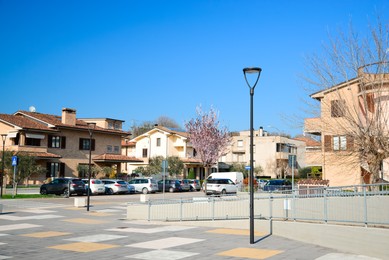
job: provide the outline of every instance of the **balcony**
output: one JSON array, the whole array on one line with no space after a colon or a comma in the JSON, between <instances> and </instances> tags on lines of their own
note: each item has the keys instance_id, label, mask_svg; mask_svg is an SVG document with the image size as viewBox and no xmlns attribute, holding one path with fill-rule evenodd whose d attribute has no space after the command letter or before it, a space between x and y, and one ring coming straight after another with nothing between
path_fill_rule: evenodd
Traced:
<instances>
[{"instance_id":1,"label":"balcony","mask_svg":"<svg viewBox=\"0 0 389 260\"><path fill-rule=\"evenodd\" d=\"M322 123L321 118L306 118L304 121L304 132L316 135L321 135L322 129L321 124L322 126Z\"/></svg>"}]
</instances>

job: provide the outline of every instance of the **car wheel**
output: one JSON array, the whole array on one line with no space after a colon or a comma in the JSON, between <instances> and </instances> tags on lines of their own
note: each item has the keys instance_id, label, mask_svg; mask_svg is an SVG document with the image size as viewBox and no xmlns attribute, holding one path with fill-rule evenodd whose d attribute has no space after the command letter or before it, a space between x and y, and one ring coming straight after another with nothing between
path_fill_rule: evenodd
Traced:
<instances>
[{"instance_id":1,"label":"car wheel","mask_svg":"<svg viewBox=\"0 0 389 260\"><path fill-rule=\"evenodd\" d=\"M169 190L169 192L173 193L174 191L173 187L170 187Z\"/></svg>"},{"instance_id":2,"label":"car wheel","mask_svg":"<svg viewBox=\"0 0 389 260\"><path fill-rule=\"evenodd\" d=\"M63 193L64 197L69 197L70 195L69 191L67 188L63 190Z\"/></svg>"},{"instance_id":3,"label":"car wheel","mask_svg":"<svg viewBox=\"0 0 389 260\"><path fill-rule=\"evenodd\" d=\"M224 188L221 192L222 195L226 195L226 190Z\"/></svg>"},{"instance_id":4,"label":"car wheel","mask_svg":"<svg viewBox=\"0 0 389 260\"><path fill-rule=\"evenodd\" d=\"M107 188L106 192L108 195L112 195L113 194L113 190L111 188Z\"/></svg>"},{"instance_id":5,"label":"car wheel","mask_svg":"<svg viewBox=\"0 0 389 260\"><path fill-rule=\"evenodd\" d=\"M41 195L47 195L47 189L46 188L42 188L40 192Z\"/></svg>"},{"instance_id":6,"label":"car wheel","mask_svg":"<svg viewBox=\"0 0 389 260\"><path fill-rule=\"evenodd\" d=\"M143 194L148 194L148 189L147 188L143 188L142 191Z\"/></svg>"}]
</instances>

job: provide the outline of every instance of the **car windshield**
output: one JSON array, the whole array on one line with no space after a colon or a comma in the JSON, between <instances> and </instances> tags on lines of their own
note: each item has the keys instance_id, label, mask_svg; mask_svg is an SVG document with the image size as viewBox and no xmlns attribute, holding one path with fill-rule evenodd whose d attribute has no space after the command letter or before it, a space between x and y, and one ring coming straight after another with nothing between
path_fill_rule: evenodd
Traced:
<instances>
[{"instance_id":1,"label":"car windshield","mask_svg":"<svg viewBox=\"0 0 389 260\"><path fill-rule=\"evenodd\" d=\"M117 181L118 184L126 184L126 182L124 181Z\"/></svg>"}]
</instances>

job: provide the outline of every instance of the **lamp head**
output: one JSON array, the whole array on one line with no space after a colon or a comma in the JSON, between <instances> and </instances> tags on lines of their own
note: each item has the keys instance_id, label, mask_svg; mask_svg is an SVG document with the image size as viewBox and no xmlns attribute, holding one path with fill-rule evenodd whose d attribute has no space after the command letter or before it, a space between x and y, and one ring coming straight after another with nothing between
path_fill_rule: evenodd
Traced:
<instances>
[{"instance_id":1,"label":"lamp head","mask_svg":"<svg viewBox=\"0 0 389 260\"><path fill-rule=\"evenodd\" d=\"M253 96L254 89L259 79L262 69L258 67L246 67L248 68L244 68L243 71L246 82L250 89L250 94L252 94ZM246 74L254 74L257 73L257 78L253 86L250 86L250 85L247 79Z\"/></svg>"},{"instance_id":2,"label":"lamp head","mask_svg":"<svg viewBox=\"0 0 389 260\"><path fill-rule=\"evenodd\" d=\"M261 73L262 69L258 67L247 67L249 68L244 68L243 70L244 74L249 73Z\"/></svg>"}]
</instances>

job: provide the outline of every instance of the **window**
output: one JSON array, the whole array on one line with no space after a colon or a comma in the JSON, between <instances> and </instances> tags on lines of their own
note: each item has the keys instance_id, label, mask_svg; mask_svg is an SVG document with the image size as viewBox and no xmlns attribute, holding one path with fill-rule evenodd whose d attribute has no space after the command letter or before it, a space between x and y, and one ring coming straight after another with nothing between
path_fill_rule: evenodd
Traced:
<instances>
[{"instance_id":1,"label":"window","mask_svg":"<svg viewBox=\"0 0 389 260\"><path fill-rule=\"evenodd\" d=\"M91 140L92 142L90 143L90 139L80 138L79 141L79 149L82 150L89 150L91 146L91 150L94 151L95 149L95 140L93 139Z\"/></svg>"},{"instance_id":2,"label":"window","mask_svg":"<svg viewBox=\"0 0 389 260\"><path fill-rule=\"evenodd\" d=\"M112 145L107 145L107 153L112 153Z\"/></svg>"},{"instance_id":3,"label":"window","mask_svg":"<svg viewBox=\"0 0 389 260\"><path fill-rule=\"evenodd\" d=\"M147 154L148 152L146 148L145 147L142 151L142 156L143 158L147 158Z\"/></svg>"},{"instance_id":4,"label":"window","mask_svg":"<svg viewBox=\"0 0 389 260\"><path fill-rule=\"evenodd\" d=\"M372 93L368 93L366 96L366 98L367 108L369 112L374 113L374 94Z\"/></svg>"},{"instance_id":5,"label":"window","mask_svg":"<svg viewBox=\"0 0 389 260\"><path fill-rule=\"evenodd\" d=\"M243 140L238 140L237 143L237 147L243 147Z\"/></svg>"},{"instance_id":6,"label":"window","mask_svg":"<svg viewBox=\"0 0 389 260\"><path fill-rule=\"evenodd\" d=\"M48 162L47 165L46 178L50 178L64 177L65 173L65 165L64 163L54 162Z\"/></svg>"},{"instance_id":7,"label":"window","mask_svg":"<svg viewBox=\"0 0 389 260\"><path fill-rule=\"evenodd\" d=\"M157 138L156 141L156 146L159 147L161 146L161 138Z\"/></svg>"},{"instance_id":8,"label":"window","mask_svg":"<svg viewBox=\"0 0 389 260\"><path fill-rule=\"evenodd\" d=\"M333 150L336 151L342 150L343 151L347 150L347 141L346 136L333 136Z\"/></svg>"},{"instance_id":9,"label":"window","mask_svg":"<svg viewBox=\"0 0 389 260\"><path fill-rule=\"evenodd\" d=\"M113 129L113 123L114 122L110 121L108 123L108 129Z\"/></svg>"},{"instance_id":10,"label":"window","mask_svg":"<svg viewBox=\"0 0 389 260\"><path fill-rule=\"evenodd\" d=\"M114 146L114 153L118 154L119 152L119 146Z\"/></svg>"},{"instance_id":11,"label":"window","mask_svg":"<svg viewBox=\"0 0 389 260\"><path fill-rule=\"evenodd\" d=\"M40 141L41 141L40 139L30 138L26 138L25 144L29 146L40 146Z\"/></svg>"},{"instance_id":12,"label":"window","mask_svg":"<svg viewBox=\"0 0 389 260\"><path fill-rule=\"evenodd\" d=\"M66 137L62 136L55 136L49 135L48 138L48 147L51 148L58 148L65 149L66 147Z\"/></svg>"},{"instance_id":13,"label":"window","mask_svg":"<svg viewBox=\"0 0 389 260\"><path fill-rule=\"evenodd\" d=\"M331 103L331 117L343 117L345 113L345 101L343 100L332 100Z\"/></svg>"},{"instance_id":14,"label":"window","mask_svg":"<svg viewBox=\"0 0 389 260\"><path fill-rule=\"evenodd\" d=\"M114 127L116 130L121 130L121 123L119 122L115 122Z\"/></svg>"}]
</instances>

